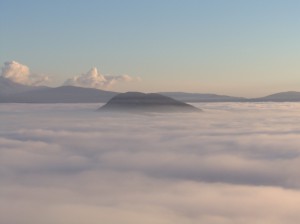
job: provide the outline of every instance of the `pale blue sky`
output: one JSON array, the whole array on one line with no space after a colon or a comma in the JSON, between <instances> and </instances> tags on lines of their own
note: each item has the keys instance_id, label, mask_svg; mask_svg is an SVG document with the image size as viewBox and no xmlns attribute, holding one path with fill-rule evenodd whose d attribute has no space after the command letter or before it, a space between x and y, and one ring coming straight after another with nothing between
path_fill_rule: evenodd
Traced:
<instances>
[{"instance_id":1,"label":"pale blue sky","mask_svg":"<svg viewBox=\"0 0 300 224\"><path fill-rule=\"evenodd\" d=\"M120 75L125 74L142 77L142 81L115 86L114 90L166 91L209 92L245 96L258 96L279 91L294 90L300 91L300 1L296 0L183 0L105 0L47 0L0 0L0 63L13 60L29 66L32 71L49 75L53 81L52 85L58 85L68 78L85 72L95 65L104 74Z\"/></svg>"}]
</instances>

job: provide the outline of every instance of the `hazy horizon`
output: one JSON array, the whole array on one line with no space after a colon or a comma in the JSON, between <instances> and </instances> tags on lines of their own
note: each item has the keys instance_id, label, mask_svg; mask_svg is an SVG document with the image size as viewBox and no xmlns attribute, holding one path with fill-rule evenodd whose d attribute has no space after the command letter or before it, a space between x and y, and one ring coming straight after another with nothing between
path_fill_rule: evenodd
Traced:
<instances>
[{"instance_id":1,"label":"hazy horizon","mask_svg":"<svg viewBox=\"0 0 300 224\"><path fill-rule=\"evenodd\" d=\"M65 86L72 86L95 89L118 92L118 91L114 89L114 85L127 84L133 82L139 83L142 81L140 77L134 77L127 75L104 75L99 72L96 67L92 68L87 72L67 79L62 83L56 86L50 85L51 77L45 75L33 73L28 66L22 64L16 61L7 61L1 68L0 78L1 76L5 80L1 80L0 84L4 87L6 78L14 83L28 86L37 87L51 87L53 88ZM212 92L202 92L182 91L178 90L168 91L167 89L163 89L159 91L150 91L150 92L138 90L127 89L123 92L142 92L149 93L160 92L179 93L177 92L188 93L213 94L231 96L236 97L253 98L257 98L283 92L295 92L292 89L279 91L280 92L271 92L264 95L260 95L256 94L252 97L240 95L234 95L226 94L220 91ZM9 92L13 92L12 88ZM5 82L1 83L1 81Z\"/></svg>"}]
</instances>

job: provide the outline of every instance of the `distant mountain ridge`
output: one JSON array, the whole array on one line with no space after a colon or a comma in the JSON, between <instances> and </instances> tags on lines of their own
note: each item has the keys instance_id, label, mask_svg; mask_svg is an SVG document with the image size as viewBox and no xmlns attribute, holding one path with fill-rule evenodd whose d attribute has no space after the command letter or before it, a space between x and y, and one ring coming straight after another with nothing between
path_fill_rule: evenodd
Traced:
<instances>
[{"instance_id":1,"label":"distant mountain ridge","mask_svg":"<svg viewBox=\"0 0 300 224\"><path fill-rule=\"evenodd\" d=\"M16 83L6 78L0 77L0 103L94 103L107 102L111 98L117 94L117 92L107 91L96 89L71 86L50 87L38 86L28 86Z\"/></svg>"},{"instance_id":2,"label":"distant mountain ridge","mask_svg":"<svg viewBox=\"0 0 300 224\"><path fill-rule=\"evenodd\" d=\"M45 86L31 86L19 84L0 76L0 103L105 103L119 93L117 92L102 90L91 88L87 88L72 86L49 87ZM194 103L201 102L300 102L300 92L291 91L272 94L264 97L256 98L247 98L213 94L196 93L174 92L160 92L159 94L181 101Z\"/></svg>"},{"instance_id":3,"label":"distant mountain ridge","mask_svg":"<svg viewBox=\"0 0 300 224\"><path fill-rule=\"evenodd\" d=\"M282 92L269 95L264 97L259 98L255 98L249 100L251 101L256 102L300 102L300 92L292 91L288 91L286 92Z\"/></svg>"},{"instance_id":4,"label":"distant mountain ridge","mask_svg":"<svg viewBox=\"0 0 300 224\"><path fill-rule=\"evenodd\" d=\"M240 97L236 97L224 95L211 94L199 93L195 93L175 92L161 92L158 94L160 94L185 102L243 102L249 100L246 98Z\"/></svg>"},{"instance_id":5,"label":"distant mountain ridge","mask_svg":"<svg viewBox=\"0 0 300 224\"><path fill-rule=\"evenodd\" d=\"M195 93L173 92L161 92L161 94L165 95L184 102L238 102L300 102L300 92L294 91L286 91L288 92L283 92L277 93L262 97L256 98L252 98L236 97L223 95L211 94Z\"/></svg>"},{"instance_id":6,"label":"distant mountain ridge","mask_svg":"<svg viewBox=\"0 0 300 224\"><path fill-rule=\"evenodd\" d=\"M36 90L38 90L50 88L51 87L39 86L30 86L21 84L11 81L11 80L0 76L0 96L7 96L11 95L18 94L25 92Z\"/></svg>"},{"instance_id":7,"label":"distant mountain ridge","mask_svg":"<svg viewBox=\"0 0 300 224\"><path fill-rule=\"evenodd\" d=\"M61 86L61 87L41 89L37 90L33 90L19 94L16 94L10 97L14 102L35 103L91 103L106 102L112 97L118 93L89 88L85 88L72 86Z\"/></svg>"}]
</instances>

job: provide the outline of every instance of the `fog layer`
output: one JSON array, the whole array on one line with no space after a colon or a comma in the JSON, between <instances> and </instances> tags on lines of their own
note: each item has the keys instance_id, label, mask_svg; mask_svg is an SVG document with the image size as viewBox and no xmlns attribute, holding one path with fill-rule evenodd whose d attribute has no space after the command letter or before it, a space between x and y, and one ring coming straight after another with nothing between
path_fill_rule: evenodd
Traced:
<instances>
[{"instance_id":1,"label":"fog layer","mask_svg":"<svg viewBox=\"0 0 300 224\"><path fill-rule=\"evenodd\" d=\"M197 224L201 223L216 224L241 223L246 224L285 223L298 224L300 220L300 103L207 103L209 104L193 104L202 109L204 113L186 114L112 115L98 112L99 104L38 105L22 104L0 104L0 211L1 223L10 224L121 224Z\"/></svg>"}]
</instances>

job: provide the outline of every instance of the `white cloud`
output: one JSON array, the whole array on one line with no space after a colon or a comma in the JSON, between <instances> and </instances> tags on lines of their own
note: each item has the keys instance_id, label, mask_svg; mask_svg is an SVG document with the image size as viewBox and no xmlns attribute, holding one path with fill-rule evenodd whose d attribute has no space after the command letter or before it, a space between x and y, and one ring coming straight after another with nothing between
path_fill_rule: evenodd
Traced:
<instances>
[{"instance_id":1,"label":"white cloud","mask_svg":"<svg viewBox=\"0 0 300 224\"><path fill-rule=\"evenodd\" d=\"M64 85L70 85L83 87L92 88L101 88L106 89L119 82L127 82L135 80L139 80L128 75L121 75L117 76L109 75L103 75L94 67L88 72L83 74L69 79L64 82Z\"/></svg>"},{"instance_id":2,"label":"white cloud","mask_svg":"<svg viewBox=\"0 0 300 224\"><path fill-rule=\"evenodd\" d=\"M43 84L48 82L49 81L49 77L42 75L35 74L30 72L30 70L28 66L21 64L15 61L8 61L10 62L5 62L3 68L2 66L1 76L5 78L9 79L14 82L26 85L34 85L34 86Z\"/></svg>"},{"instance_id":3,"label":"white cloud","mask_svg":"<svg viewBox=\"0 0 300 224\"><path fill-rule=\"evenodd\" d=\"M299 224L300 184L299 170L300 166L300 129L298 124L300 120L300 105L296 103L208 103L210 104L195 104L205 110L201 114L163 114L122 116L99 113L94 110L101 105L95 104L42 105L6 104L0 105L1 136L0 141L0 213L1 221L8 224L34 224L38 223L53 224L87 223L92 224L102 222L110 224L125 223L196 224L200 223L223 224L240 223L249 224L270 223L279 224L284 223Z\"/></svg>"}]
</instances>

